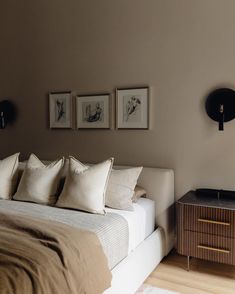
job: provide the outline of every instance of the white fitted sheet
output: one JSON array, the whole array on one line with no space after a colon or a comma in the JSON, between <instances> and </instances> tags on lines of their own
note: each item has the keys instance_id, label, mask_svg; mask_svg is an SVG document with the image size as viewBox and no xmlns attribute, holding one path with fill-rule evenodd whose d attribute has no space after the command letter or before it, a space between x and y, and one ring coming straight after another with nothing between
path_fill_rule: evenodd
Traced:
<instances>
[{"instance_id":1,"label":"white fitted sheet","mask_svg":"<svg viewBox=\"0 0 235 294\"><path fill-rule=\"evenodd\" d=\"M125 218L128 224L129 232L129 241L128 254L133 250L144 240L154 231L155 227L155 202L149 199L145 198L140 198L137 203L133 203L134 211L127 211L108 208L106 206L106 211L118 214Z\"/></svg>"}]
</instances>

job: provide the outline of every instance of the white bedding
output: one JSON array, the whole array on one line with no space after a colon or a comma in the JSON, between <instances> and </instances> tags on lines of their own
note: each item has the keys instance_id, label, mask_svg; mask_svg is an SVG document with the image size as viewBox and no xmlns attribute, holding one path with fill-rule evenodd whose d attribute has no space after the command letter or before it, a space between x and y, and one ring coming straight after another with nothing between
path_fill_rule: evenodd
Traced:
<instances>
[{"instance_id":1,"label":"white bedding","mask_svg":"<svg viewBox=\"0 0 235 294\"><path fill-rule=\"evenodd\" d=\"M140 198L137 203L134 203L134 211L127 211L108 208L106 206L106 211L118 214L125 218L128 223L129 231L129 243L128 254L134 249L154 231L155 225L155 202L149 199L145 198Z\"/></svg>"}]
</instances>

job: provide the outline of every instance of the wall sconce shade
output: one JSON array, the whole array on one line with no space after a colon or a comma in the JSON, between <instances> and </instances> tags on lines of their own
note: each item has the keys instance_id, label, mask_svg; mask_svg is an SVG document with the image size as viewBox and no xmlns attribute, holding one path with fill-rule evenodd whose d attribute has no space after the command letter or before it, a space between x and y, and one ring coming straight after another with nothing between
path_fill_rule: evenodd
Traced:
<instances>
[{"instance_id":1,"label":"wall sconce shade","mask_svg":"<svg viewBox=\"0 0 235 294\"><path fill-rule=\"evenodd\" d=\"M0 128L3 129L5 128L7 124L13 123L16 117L16 109L14 105L11 101L7 100L4 100L0 102Z\"/></svg>"},{"instance_id":2,"label":"wall sconce shade","mask_svg":"<svg viewBox=\"0 0 235 294\"><path fill-rule=\"evenodd\" d=\"M220 131L224 130L224 122L226 122L230 121L235 118L235 91L231 89L227 88L220 88L215 90L209 94L206 100L205 106L206 110L207 113L210 118L215 121L218 122L218 126Z\"/></svg>"}]
</instances>

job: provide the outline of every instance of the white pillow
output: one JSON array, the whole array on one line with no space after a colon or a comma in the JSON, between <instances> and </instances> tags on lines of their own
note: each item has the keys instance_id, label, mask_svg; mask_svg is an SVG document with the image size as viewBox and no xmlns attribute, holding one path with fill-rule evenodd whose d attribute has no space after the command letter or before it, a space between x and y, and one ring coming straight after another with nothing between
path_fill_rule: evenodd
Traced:
<instances>
[{"instance_id":1,"label":"white pillow","mask_svg":"<svg viewBox=\"0 0 235 294\"><path fill-rule=\"evenodd\" d=\"M105 212L104 205L105 207L105 195L107 184L112 167L113 163L113 158L107 160L101 163L94 165L90 167L84 165L79 161L72 157L69 157L69 168L65 183L64 188L56 204L57 207L71 208L91 212L91 213L104 214Z\"/></svg>"},{"instance_id":2,"label":"white pillow","mask_svg":"<svg viewBox=\"0 0 235 294\"><path fill-rule=\"evenodd\" d=\"M0 161L0 199L11 199L13 193L15 189L17 178L18 172L19 154L21 153L17 153L4 159Z\"/></svg>"},{"instance_id":3,"label":"white pillow","mask_svg":"<svg viewBox=\"0 0 235 294\"><path fill-rule=\"evenodd\" d=\"M60 179L60 172L63 166L64 162L64 158L53 162L48 165L43 164L34 154L31 154L29 159L27 163L22 176L16 193L13 197L13 199L21 201L25 201L34 202L42 204L54 204L56 201L56 194L58 186Z\"/></svg>"},{"instance_id":4,"label":"white pillow","mask_svg":"<svg viewBox=\"0 0 235 294\"><path fill-rule=\"evenodd\" d=\"M133 209L132 199L134 192L135 187L137 183L138 178L142 170L142 167L134 167L136 168L132 168L120 170L112 170L107 188L105 202L106 206L117 209L125 210L129 210L132 211Z\"/></svg>"}]
</instances>

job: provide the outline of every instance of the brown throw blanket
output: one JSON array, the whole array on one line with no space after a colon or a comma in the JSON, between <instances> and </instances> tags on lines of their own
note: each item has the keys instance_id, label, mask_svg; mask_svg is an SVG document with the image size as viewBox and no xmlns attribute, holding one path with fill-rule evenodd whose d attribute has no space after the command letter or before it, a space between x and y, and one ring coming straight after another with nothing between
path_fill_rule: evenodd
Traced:
<instances>
[{"instance_id":1,"label":"brown throw blanket","mask_svg":"<svg viewBox=\"0 0 235 294\"><path fill-rule=\"evenodd\" d=\"M106 289L110 287L111 281L111 274L108 268L107 261L97 236L93 233L81 230L56 222L42 220L11 214L0 213L0 293L4 294L101 294Z\"/></svg>"}]
</instances>

